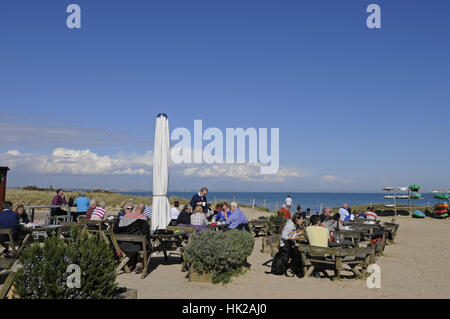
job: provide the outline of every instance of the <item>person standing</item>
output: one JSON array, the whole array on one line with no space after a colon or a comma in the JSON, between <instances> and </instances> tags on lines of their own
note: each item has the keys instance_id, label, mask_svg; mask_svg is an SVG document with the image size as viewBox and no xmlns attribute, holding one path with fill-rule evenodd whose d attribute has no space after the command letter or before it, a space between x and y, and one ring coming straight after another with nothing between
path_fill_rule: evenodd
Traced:
<instances>
[{"instance_id":1,"label":"person standing","mask_svg":"<svg viewBox=\"0 0 450 319\"><path fill-rule=\"evenodd\" d=\"M292 205L293 202L291 197L289 196L291 195L288 195L285 200L284 204L286 205L286 209L289 210L290 213Z\"/></svg>"},{"instance_id":2,"label":"person standing","mask_svg":"<svg viewBox=\"0 0 450 319\"><path fill-rule=\"evenodd\" d=\"M176 221L180 213L179 208L179 201L175 201L174 204L174 205L171 209L171 225L175 225L176 223Z\"/></svg>"},{"instance_id":3,"label":"person standing","mask_svg":"<svg viewBox=\"0 0 450 319\"><path fill-rule=\"evenodd\" d=\"M286 204L282 204L281 208L278 213L284 217L284 218L288 219L292 218L291 217L290 211L287 208Z\"/></svg>"},{"instance_id":4,"label":"person standing","mask_svg":"<svg viewBox=\"0 0 450 319\"><path fill-rule=\"evenodd\" d=\"M196 206L201 206L204 213L206 214L208 211L207 200L206 195L208 194L208 190L206 187L202 187L200 191L196 194L194 194L190 202L190 207L191 205L192 209L195 209Z\"/></svg>"}]
</instances>

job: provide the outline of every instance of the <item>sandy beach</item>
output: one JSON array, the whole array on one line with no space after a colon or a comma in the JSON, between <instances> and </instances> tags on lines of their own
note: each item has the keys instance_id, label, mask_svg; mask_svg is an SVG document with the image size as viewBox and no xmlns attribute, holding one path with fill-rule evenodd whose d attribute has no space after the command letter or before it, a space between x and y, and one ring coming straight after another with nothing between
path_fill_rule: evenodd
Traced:
<instances>
[{"instance_id":1,"label":"sandy beach","mask_svg":"<svg viewBox=\"0 0 450 319\"><path fill-rule=\"evenodd\" d=\"M344 298L440 298L445 297L445 292L450 291L450 279L447 274L447 267L450 256L450 249L447 244L450 239L448 228L450 224L449 220L439 220L430 218L422 219L415 219L408 217L396 217L396 221L400 224L395 244L387 246L382 257L378 261L381 271L381 289L368 289L365 280L348 279L344 277L351 272L343 272L344 279L340 281L333 281L323 278L294 278L265 274L271 268L263 264L272 259L270 254L260 252L263 237L256 238L254 251L247 261L251 264L250 269L245 275L233 278L232 282L226 285L206 283L196 283L188 282L187 272L180 272L180 258L172 255L166 263L162 255L155 254L150 266L151 271L145 279L141 280L139 275L121 273L116 280L122 286L138 289L138 298L162 298L166 299L179 298L234 298L323 298L327 299ZM246 214L250 220L263 214L246 209ZM390 221L393 217L380 217L381 220Z\"/></svg>"}]
</instances>

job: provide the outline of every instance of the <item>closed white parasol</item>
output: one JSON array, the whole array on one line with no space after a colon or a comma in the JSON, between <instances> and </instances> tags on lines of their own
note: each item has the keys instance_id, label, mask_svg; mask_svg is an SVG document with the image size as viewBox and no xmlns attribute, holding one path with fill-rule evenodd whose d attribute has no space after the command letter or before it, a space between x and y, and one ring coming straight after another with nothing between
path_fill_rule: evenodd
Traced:
<instances>
[{"instance_id":1,"label":"closed white parasol","mask_svg":"<svg viewBox=\"0 0 450 319\"><path fill-rule=\"evenodd\" d=\"M168 189L168 167L169 145L169 127L167 115L163 113L157 114L156 123L154 145L153 181L152 219L151 226L152 231L159 229L165 229L170 222L171 218L170 211L170 205L166 196Z\"/></svg>"}]
</instances>

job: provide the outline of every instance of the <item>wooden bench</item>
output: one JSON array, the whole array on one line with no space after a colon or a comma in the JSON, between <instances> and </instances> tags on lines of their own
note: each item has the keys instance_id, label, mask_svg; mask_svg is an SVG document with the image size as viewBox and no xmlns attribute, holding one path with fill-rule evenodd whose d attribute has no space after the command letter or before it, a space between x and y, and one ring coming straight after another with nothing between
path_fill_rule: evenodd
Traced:
<instances>
[{"instance_id":1,"label":"wooden bench","mask_svg":"<svg viewBox=\"0 0 450 319\"><path fill-rule=\"evenodd\" d=\"M150 261L151 255L151 248L145 236L146 235L137 235L117 234L110 232L108 234L114 247L116 251L117 256L124 257L119 260L119 264L116 268L116 272L120 271L123 267L127 273L131 273L131 272L126 264L129 260L129 258L123 255L123 251L120 247L119 242L127 242L142 243L142 249L138 253L143 259L144 269L141 275L141 279L144 279L147 274L148 270L148 266Z\"/></svg>"},{"instance_id":2,"label":"wooden bench","mask_svg":"<svg viewBox=\"0 0 450 319\"><path fill-rule=\"evenodd\" d=\"M0 257L0 268L6 269L8 270L14 268L13 266L18 262L18 258L20 254L24 248L30 237L30 234L27 234L22 241L21 245L15 241L13 234L13 229L9 228L0 228L0 235L5 235L9 238L6 240L2 240L0 243L8 246L11 250L11 258Z\"/></svg>"},{"instance_id":3,"label":"wooden bench","mask_svg":"<svg viewBox=\"0 0 450 319\"><path fill-rule=\"evenodd\" d=\"M105 241L106 243L110 244L110 241L108 237L105 232L109 229L103 229L103 222L99 220L87 220L82 218L78 220L78 224L86 228L88 232L88 233L101 236Z\"/></svg>"},{"instance_id":4,"label":"wooden bench","mask_svg":"<svg viewBox=\"0 0 450 319\"><path fill-rule=\"evenodd\" d=\"M390 243L394 244L394 240L397 234L397 233L399 226L400 225L392 222L384 222L381 224L388 232L388 238L387 238L390 242Z\"/></svg>"},{"instance_id":5,"label":"wooden bench","mask_svg":"<svg viewBox=\"0 0 450 319\"><path fill-rule=\"evenodd\" d=\"M349 266L357 278L361 279L365 278L368 265L374 262L375 254L375 247L373 246L352 248L346 248L338 247L332 248L318 247L302 244L297 244L302 257L303 269L305 277L309 277L314 269L324 274L324 276L328 277L326 270L333 270L336 279L340 279L342 266L345 264Z\"/></svg>"},{"instance_id":6,"label":"wooden bench","mask_svg":"<svg viewBox=\"0 0 450 319\"><path fill-rule=\"evenodd\" d=\"M0 273L0 284L2 285L0 291L0 300L5 299L8 295L13 284L16 273L17 272L6 271L8 272L4 272Z\"/></svg>"},{"instance_id":7,"label":"wooden bench","mask_svg":"<svg viewBox=\"0 0 450 319\"><path fill-rule=\"evenodd\" d=\"M167 230L177 231L181 231L185 232L189 234L187 240L185 240L185 244L188 244L191 240L192 236L195 234L196 230L196 228L195 227L191 227L171 226L167 226ZM180 252L178 253L183 260L182 267L181 268L181 272L184 272L188 267L187 263L183 259L184 247L180 247ZM173 254L177 254L176 252Z\"/></svg>"}]
</instances>

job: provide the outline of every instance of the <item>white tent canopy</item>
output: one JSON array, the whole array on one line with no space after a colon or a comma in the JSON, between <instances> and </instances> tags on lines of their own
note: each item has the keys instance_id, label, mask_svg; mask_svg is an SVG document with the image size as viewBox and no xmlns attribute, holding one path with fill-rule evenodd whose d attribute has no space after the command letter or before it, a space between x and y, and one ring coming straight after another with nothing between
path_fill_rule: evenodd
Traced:
<instances>
[{"instance_id":1,"label":"white tent canopy","mask_svg":"<svg viewBox=\"0 0 450 319\"><path fill-rule=\"evenodd\" d=\"M168 167L169 145L169 127L167 115L163 113L157 115L156 121L154 145L153 177L153 191L152 214L152 218L151 227L152 231L159 229L165 229L171 220L170 209L170 205L167 198L168 184Z\"/></svg>"}]
</instances>

